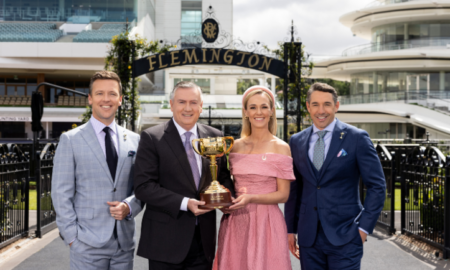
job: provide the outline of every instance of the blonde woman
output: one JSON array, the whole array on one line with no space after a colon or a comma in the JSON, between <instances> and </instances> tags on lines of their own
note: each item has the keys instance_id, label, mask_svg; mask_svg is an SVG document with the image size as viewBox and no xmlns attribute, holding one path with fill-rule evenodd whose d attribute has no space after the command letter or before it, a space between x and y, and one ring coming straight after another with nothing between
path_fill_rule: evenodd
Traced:
<instances>
[{"instance_id":1,"label":"blonde woman","mask_svg":"<svg viewBox=\"0 0 450 270\"><path fill-rule=\"evenodd\" d=\"M244 93L242 114L243 118L243 126L240 139L236 141L229 159L231 172L234 177L236 194L237 198L233 200L233 204L230 208L231 214L223 216L219 232L218 249L213 269L225 270L232 269L253 269L258 270L291 269L287 237L287 231L283 215L278 206L279 203L285 203L289 196L290 181L295 179L293 172L293 165L289 145L275 136L277 125L274 94L268 89L261 86L253 86Z\"/></svg>"}]
</instances>

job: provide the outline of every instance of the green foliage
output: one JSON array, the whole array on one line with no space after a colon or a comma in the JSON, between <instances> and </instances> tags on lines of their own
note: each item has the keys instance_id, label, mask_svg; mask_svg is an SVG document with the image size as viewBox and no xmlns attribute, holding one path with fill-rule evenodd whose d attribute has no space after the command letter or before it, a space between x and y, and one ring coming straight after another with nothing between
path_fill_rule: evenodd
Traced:
<instances>
[{"instance_id":1,"label":"green foliage","mask_svg":"<svg viewBox=\"0 0 450 270\"><path fill-rule=\"evenodd\" d=\"M114 36L110 42L111 46L105 61L105 70L113 71L119 75L123 89L122 88L123 99L121 109L121 118L129 124L131 121L133 109L135 112L136 119L138 118L140 105L138 92L137 88L139 80L138 78L135 79L133 85L132 74L132 64L133 60L148 55L168 52L172 48L177 46L160 45L158 41L148 41L142 38L137 34L131 38L129 35L128 31L127 31L117 36ZM92 110L90 106L86 108L86 112L82 116L82 122L84 123L88 121L92 114ZM124 106L124 102L131 105L132 96L132 91L134 91L134 109L130 106Z\"/></svg>"},{"instance_id":2,"label":"green foliage","mask_svg":"<svg viewBox=\"0 0 450 270\"><path fill-rule=\"evenodd\" d=\"M318 82L325 83L335 88L339 96L343 96L350 95L350 82L334 80L332 79L317 79L314 81Z\"/></svg>"},{"instance_id":3,"label":"green foliage","mask_svg":"<svg viewBox=\"0 0 450 270\"><path fill-rule=\"evenodd\" d=\"M288 100L292 102L298 102L300 113L302 119L309 119L309 114L306 107L306 93L310 86L307 81L307 77L311 75L314 67L314 63L309 60L309 56L305 51L305 47L306 46L302 45L301 52L302 67L301 68L301 77L296 76L294 82L289 82L287 85ZM285 43L279 42L279 48L271 51L273 53L280 59L284 59L284 54L285 46L288 46L289 54L291 55L295 55L295 46L290 43ZM278 95L279 100L283 103L284 97L282 91L284 87L284 78L280 78L279 82L276 86L277 93L281 91ZM294 59L288 62L288 69L295 72L291 72L297 75L299 67ZM288 131L288 138L289 140L290 134L294 134L300 131L295 124L289 124ZM303 123L301 123L300 129L304 129ZM299 92L300 94L300 100L298 100Z\"/></svg>"},{"instance_id":4,"label":"green foliage","mask_svg":"<svg viewBox=\"0 0 450 270\"><path fill-rule=\"evenodd\" d=\"M243 95L246 90L251 87L257 85L259 85L259 81L256 79L238 79L237 84L237 94L242 95Z\"/></svg>"}]
</instances>

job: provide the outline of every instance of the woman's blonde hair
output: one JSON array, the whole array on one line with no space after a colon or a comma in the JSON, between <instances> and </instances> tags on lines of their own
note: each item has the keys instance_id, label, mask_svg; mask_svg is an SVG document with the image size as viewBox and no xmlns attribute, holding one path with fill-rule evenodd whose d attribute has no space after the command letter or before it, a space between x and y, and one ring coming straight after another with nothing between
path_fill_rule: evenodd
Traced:
<instances>
[{"instance_id":1,"label":"woman's blonde hair","mask_svg":"<svg viewBox=\"0 0 450 270\"><path fill-rule=\"evenodd\" d=\"M245 111L247 109L247 105L250 98L255 95L265 95L269 100L270 109L274 112L273 113L269 121L268 126L269 131L274 135L276 135L277 129L277 124L276 111L274 108L275 102L270 94L266 93L266 91L262 89L254 89L256 90L251 90L251 92L244 94L244 97L242 111L242 123L241 138L243 138L251 135L252 130L251 129L251 124L248 118L246 118Z\"/></svg>"}]
</instances>

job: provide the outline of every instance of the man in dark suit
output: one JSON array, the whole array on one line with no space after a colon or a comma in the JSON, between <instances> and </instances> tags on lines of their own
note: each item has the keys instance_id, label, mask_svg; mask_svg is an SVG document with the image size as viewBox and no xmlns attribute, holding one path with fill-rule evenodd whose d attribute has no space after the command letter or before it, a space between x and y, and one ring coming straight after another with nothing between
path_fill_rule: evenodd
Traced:
<instances>
[{"instance_id":1,"label":"man in dark suit","mask_svg":"<svg viewBox=\"0 0 450 270\"><path fill-rule=\"evenodd\" d=\"M285 205L285 217L289 235L289 247L292 253L296 254L295 234L298 234L298 244L300 248L301 269L360 269L360 264L363 253L363 244L366 240L367 234L372 233L384 204L385 196L385 180L381 165L374 147L367 132L341 122L334 117L339 108L336 90L327 84L317 83L312 85L307 94L307 108L313 122L312 126L291 137L290 144L294 165L296 180L291 183L291 193L288 201ZM361 178L367 189L364 206L359 198L359 182Z\"/></svg>"},{"instance_id":2,"label":"man in dark suit","mask_svg":"<svg viewBox=\"0 0 450 270\"><path fill-rule=\"evenodd\" d=\"M142 132L135 164L135 175L134 184L136 197L146 204L138 250L138 255L149 259L149 269L211 269L215 254L216 236L216 211L198 209L198 206L205 203L199 201L199 193L211 183L210 161L193 151L191 141L197 138L218 137L223 136L221 132L208 126L197 123L203 105L200 87L191 82L180 82L174 88L170 96L170 103L174 118L163 124L152 127ZM218 181L234 194L234 188L227 165L226 155L218 160Z\"/></svg>"}]
</instances>

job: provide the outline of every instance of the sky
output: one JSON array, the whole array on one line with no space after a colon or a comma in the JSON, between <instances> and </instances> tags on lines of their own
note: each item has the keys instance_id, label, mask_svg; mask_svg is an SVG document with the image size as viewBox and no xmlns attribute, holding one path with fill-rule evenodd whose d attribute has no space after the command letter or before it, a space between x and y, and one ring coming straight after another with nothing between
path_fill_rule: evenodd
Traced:
<instances>
[{"instance_id":1,"label":"sky","mask_svg":"<svg viewBox=\"0 0 450 270\"><path fill-rule=\"evenodd\" d=\"M339 19L342 15L362 8L375 0L234 0L233 28L234 36L246 42L259 41L273 49L277 48L277 42L282 41L290 37L289 28L293 19L298 35L305 46L305 50L313 56L339 56L346 49L353 46L369 43L370 40L354 37L350 29L340 23Z\"/></svg>"}]
</instances>

